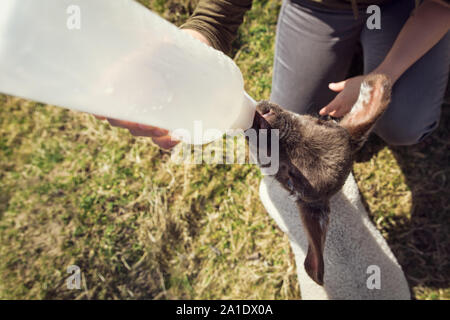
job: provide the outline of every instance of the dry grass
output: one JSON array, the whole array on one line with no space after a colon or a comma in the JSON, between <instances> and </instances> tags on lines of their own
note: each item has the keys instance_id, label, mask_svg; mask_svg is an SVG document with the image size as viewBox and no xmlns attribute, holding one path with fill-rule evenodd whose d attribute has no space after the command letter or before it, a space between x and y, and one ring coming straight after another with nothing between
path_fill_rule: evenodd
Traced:
<instances>
[{"instance_id":1,"label":"dry grass","mask_svg":"<svg viewBox=\"0 0 450 320\"><path fill-rule=\"evenodd\" d=\"M450 249L449 237L450 231L450 142L449 137L450 121L450 105L443 105L440 127L437 131L418 145L406 147L388 147L379 139L374 136L362 151L366 157L371 154L370 160L362 161L353 167L361 191L369 207L372 219L387 240L403 269L417 299L450 299Z\"/></svg>"},{"instance_id":2,"label":"dry grass","mask_svg":"<svg viewBox=\"0 0 450 320\"><path fill-rule=\"evenodd\" d=\"M294 265L287 238L277 228L265 212L258 198L259 171L252 165L177 165L170 161L170 155L159 150L148 139L132 137L126 130L114 128L90 116L7 96L0 97L0 298L19 299L202 299L296 299L300 297ZM355 165L355 172L359 185L371 211L373 220L388 240L406 272L416 297L422 299L449 299L449 182L450 176L448 107L446 107L439 131L418 146L405 148L387 148L376 138L367 145L365 155L374 153L370 159ZM233 55L244 73L247 91L257 99L268 99L270 91L274 36L279 1L256 1L235 43ZM147 0L141 2L177 24L181 24L192 11L195 1L173 1ZM82 290L68 290L65 285L66 269L71 264L79 265L83 273Z\"/></svg>"}]
</instances>

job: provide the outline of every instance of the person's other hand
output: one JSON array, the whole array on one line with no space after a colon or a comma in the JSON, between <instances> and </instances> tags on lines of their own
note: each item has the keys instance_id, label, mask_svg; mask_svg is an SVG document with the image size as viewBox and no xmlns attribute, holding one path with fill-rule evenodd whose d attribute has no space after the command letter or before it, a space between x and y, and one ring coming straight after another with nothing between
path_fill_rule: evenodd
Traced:
<instances>
[{"instance_id":1,"label":"person's other hand","mask_svg":"<svg viewBox=\"0 0 450 320\"><path fill-rule=\"evenodd\" d=\"M357 76L340 82L334 83L329 83L329 88L334 91L339 93L329 104L322 108L319 112L320 115L329 115L337 118L343 116L348 113L356 102L358 98L359 93L361 84L364 79L364 76Z\"/></svg>"},{"instance_id":2,"label":"person's other hand","mask_svg":"<svg viewBox=\"0 0 450 320\"><path fill-rule=\"evenodd\" d=\"M132 135L136 136L140 136L151 137L154 143L160 147L164 149L170 149L180 142L174 139L168 135L169 131L161 128L136 123L127 121L112 119L100 116L94 115L98 119L103 120L107 120L113 126L124 128L129 130ZM199 32L195 30L187 29L182 30L195 38L209 45L210 44L206 37Z\"/></svg>"}]
</instances>

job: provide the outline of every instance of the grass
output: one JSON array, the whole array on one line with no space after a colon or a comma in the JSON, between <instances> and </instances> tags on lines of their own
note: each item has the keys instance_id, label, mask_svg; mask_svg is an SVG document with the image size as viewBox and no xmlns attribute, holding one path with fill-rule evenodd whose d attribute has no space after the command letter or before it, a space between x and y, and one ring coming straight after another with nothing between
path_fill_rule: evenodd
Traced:
<instances>
[{"instance_id":1,"label":"grass","mask_svg":"<svg viewBox=\"0 0 450 320\"><path fill-rule=\"evenodd\" d=\"M160 150L147 139L133 137L125 130L112 127L87 115L0 94L0 299L300 299L294 262L287 238L269 217L260 203L258 195L260 171L253 165L177 165L170 161L170 154ZM416 299L446 299L450 298L449 281L449 227L450 201L449 106L443 108L442 120L438 131L419 145L411 147L391 148L374 138L367 144L354 170L360 188L370 210L372 220L387 239L405 271ZM234 44L233 54L244 75L247 91L257 99L269 99L274 37L279 1L255 1ZM195 2L147 0L142 3L179 26L195 8ZM78 265L82 272L82 290L67 290L67 266Z\"/></svg>"}]
</instances>

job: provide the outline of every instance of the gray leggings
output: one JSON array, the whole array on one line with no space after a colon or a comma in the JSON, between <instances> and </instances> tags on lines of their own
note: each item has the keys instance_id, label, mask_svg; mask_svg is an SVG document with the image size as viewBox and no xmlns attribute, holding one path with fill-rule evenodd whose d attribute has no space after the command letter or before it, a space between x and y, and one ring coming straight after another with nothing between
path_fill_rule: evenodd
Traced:
<instances>
[{"instance_id":1,"label":"gray leggings","mask_svg":"<svg viewBox=\"0 0 450 320\"><path fill-rule=\"evenodd\" d=\"M364 60L364 73L370 72L380 64L392 46L398 34L414 7L414 0L395 0L381 7L381 30L370 30L365 26L366 14L360 11L359 18L355 19L352 11L338 10L318 9L301 0L285 0L278 19L271 100L287 109L299 113L315 113L333 99L336 93L328 89L328 83L345 80L358 40L362 44ZM376 125L375 132L388 143L394 145L410 145L418 142L431 133L438 125L442 105L449 73L450 55L450 32L443 39L404 73L394 85L391 104L386 112Z\"/></svg>"}]
</instances>

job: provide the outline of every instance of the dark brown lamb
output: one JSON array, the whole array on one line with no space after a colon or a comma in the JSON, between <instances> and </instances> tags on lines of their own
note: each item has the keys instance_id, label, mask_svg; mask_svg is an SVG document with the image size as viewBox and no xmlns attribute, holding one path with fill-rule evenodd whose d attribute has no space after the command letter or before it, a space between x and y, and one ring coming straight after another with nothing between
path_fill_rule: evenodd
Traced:
<instances>
[{"instance_id":1,"label":"dark brown lamb","mask_svg":"<svg viewBox=\"0 0 450 320\"><path fill-rule=\"evenodd\" d=\"M295 198L309 242L308 252L304 263L306 272L317 283L323 286L324 268L323 253L330 209L329 204L330 198L341 189L352 168L353 156L366 140L376 121L383 113L389 104L391 88L388 78L379 74L366 76L362 84L359 97L352 109L339 123L333 120L325 120L307 115L299 115L288 111L275 104L265 101L260 102L257 106L257 110L253 126L254 129L279 129L279 170L274 176Z\"/></svg>"}]
</instances>

